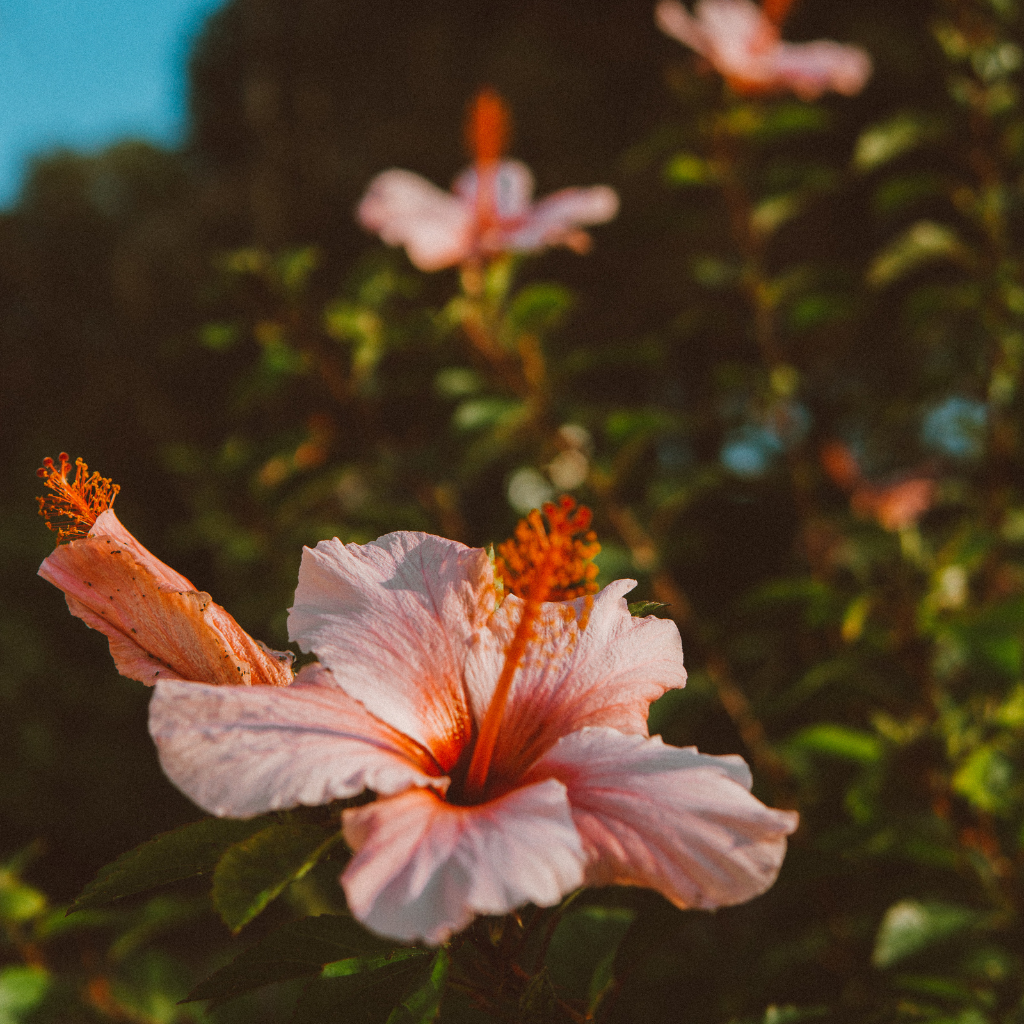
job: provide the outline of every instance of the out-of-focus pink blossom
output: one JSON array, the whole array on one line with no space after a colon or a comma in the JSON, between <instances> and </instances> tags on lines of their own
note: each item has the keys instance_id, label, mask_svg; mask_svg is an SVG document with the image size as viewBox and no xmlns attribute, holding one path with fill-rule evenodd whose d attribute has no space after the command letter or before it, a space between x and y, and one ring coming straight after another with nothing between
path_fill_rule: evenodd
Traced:
<instances>
[{"instance_id":1,"label":"out-of-focus pink blossom","mask_svg":"<svg viewBox=\"0 0 1024 1024\"><path fill-rule=\"evenodd\" d=\"M934 502L936 487L935 479L926 477L913 477L885 485L863 484L856 489L851 498L851 506L856 513L866 518L873 518L886 530L897 532L914 524L929 510Z\"/></svg>"},{"instance_id":2,"label":"out-of-focus pink blossom","mask_svg":"<svg viewBox=\"0 0 1024 1024\"><path fill-rule=\"evenodd\" d=\"M304 552L289 628L291 637L320 657L287 688L224 688L161 680L151 703L150 726L166 774L191 798L213 814L242 817L299 804L315 805L373 790L376 801L343 812L344 836L355 854L340 878L351 910L369 929L401 940L440 943L479 914L502 914L527 902L550 907L579 885L617 883L652 887L681 907L711 908L746 901L772 885L797 815L768 808L750 795L750 773L740 757L709 757L647 736L647 712L652 699L686 681L678 632L669 620L631 617L623 596L636 584L624 580L572 600L553 601L507 593L496 608L495 571L485 551L428 535L403 531L362 546L327 540ZM548 596L567 584L565 565L546 555L538 571Z\"/></svg>"},{"instance_id":3,"label":"out-of-focus pink blossom","mask_svg":"<svg viewBox=\"0 0 1024 1024\"><path fill-rule=\"evenodd\" d=\"M379 235L388 244L404 247L412 263L423 271L432 271L506 253L526 253L561 244L581 253L589 249L590 237L582 228L611 220L618 211L618 197L611 187L566 188L533 203L533 175L520 161L499 159L508 133L505 107L495 93L485 90L474 104L468 131L476 162L457 177L449 193L417 174L401 169L386 170L374 178L358 207L357 216L362 226Z\"/></svg>"},{"instance_id":4,"label":"out-of-focus pink blossom","mask_svg":"<svg viewBox=\"0 0 1024 1024\"><path fill-rule=\"evenodd\" d=\"M873 519L887 531L897 532L914 524L933 506L937 488L936 480L932 476L912 474L888 483L875 483L865 478L853 453L848 447L838 442L832 441L823 446L820 458L825 471L838 486L850 493L851 509L862 518Z\"/></svg>"},{"instance_id":5,"label":"out-of-focus pink blossom","mask_svg":"<svg viewBox=\"0 0 1024 1024\"><path fill-rule=\"evenodd\" d=\"M781 39L779 26L789 5L785 0L761 7L748 0L698 0L694 16L677 0L660 0L656 9L656 21L661 30L694 50L719 72L737 93L756 94L790 91L805 100L814 100L829 90L852 96L862 90L871 74L872 64L869 54L860 47L823 40L805 43L790 43Z\"/></svg>"}]
</instances>

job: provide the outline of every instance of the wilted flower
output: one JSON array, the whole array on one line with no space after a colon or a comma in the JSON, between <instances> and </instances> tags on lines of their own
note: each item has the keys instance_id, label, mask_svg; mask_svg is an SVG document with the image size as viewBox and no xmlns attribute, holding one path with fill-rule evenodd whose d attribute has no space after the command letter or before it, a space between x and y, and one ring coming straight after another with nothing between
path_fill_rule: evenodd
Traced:
<instances>
[{"instance_id":1,"label":"wilted flower","mask_svg":"<svg viewBox=\"0 0 1024 1024\"><path fill-rule=\"evenodd\" d=\"M656 21L662 31L693 49L710 63L738 94L752 94L791 91L803 100L814 100L830 89L849 96L861 92L871 73L871 57L859 47L823 40L805 43L790 43L782 40L779 29L791 0L766 0L763 8L748 0L698 0L692 16L678 0L660 0L656 9Z\"/></svg>"},{"instance_id":2,"label":"wilted flower","mask_svg":"<svg viewBox=\"0 0 1024 1024\"><path fill-rule=\"evenodd\" d=\"M522 162L501 159L508 138L508 114L502 99L488 89L477 96L469 119L467 132L475 163L456 178L450 194L416 173L399 169L386 170L373 179L357 210L358 221L389 244L404 246L411 262L421 270L431 271L505 253L532 252L560 244L581 252L588 250L590 239L582 227L607 222L618 212L618 197L610 187L566 188L534 203L532 197L534 184L531 172Z\"/></svg>"},{"instance_id":3,"label":"wilted flower","mask_svg":"<svg viewBox=\"0 0 1024 1024\"><path fill-rule=\"evenodd\" d=\"M526 902L549 907L579 885L618 883L651 887L681 907L709 908L747 901L772 885L797 815L768 808L749 794L751 775L741 758L700 755L694 748L674 748L647 734L647 707L663 692L686 682L678 631L670 620L631 617L623 597L635 584L623 579L596 593L589 513L564 502L531 514L492 565L485 551L422 533L397 532L364 546L327 540L304 552L289 627L291 638L320 657L287 688L225 688L161 679L151 704L150 727L167 776L198 804L216 815L244 817L301 804L315 805L373 790L376 801L343 811L343 834L355 854L340 878L353 914L369 928L394 938L440 943L479 914L503 914Z\"/></svg>"},{"instance_id":4,"label":"wilted flower","mask_svg":"<svg viewBox=\"0 0 1024 1024\"><path fill-rule=\"evenodd\" d=\"M66 453L60 453L59 468L48 457L39 472L51 493L39 500L41 513L62 543L41 563L39 574L64 592L70 612L107 636L112 657L120 674L151 685L165 677L221 685L290 684L292 654L272 652L248 635L223 608L143 547L120 523L111 507L119 487L96 473L90 474L83 460L77 459L75 479L69 481L70 461Z\"/></svg>"},{"instance_id":5,"label":"wilted flower","mask_svg":"<svg viewBox=\"0 0 1024 1024\"><path fill-rule=\"evenodd\" d=\"M888 531L897 532L914 524L933 505L937 486L932 476L911 474L884 484L871 482L865 478L853 453L848 447L838 442L829 442L821 450L821 462L829 477L839 486L850 493L851 507L856 514L864 518L873 519Z\"/></svg>"}]
</instances>

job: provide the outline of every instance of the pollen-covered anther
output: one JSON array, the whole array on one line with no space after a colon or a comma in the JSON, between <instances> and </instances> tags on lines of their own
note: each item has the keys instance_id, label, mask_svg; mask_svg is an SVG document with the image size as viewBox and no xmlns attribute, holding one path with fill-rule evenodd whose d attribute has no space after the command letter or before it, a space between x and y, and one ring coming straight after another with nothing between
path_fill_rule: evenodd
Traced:
<instances>
[{"instance_id":1,"label":"pollen-covered anther","mask_svg":"<svg viewBox=\"0 0 1024 1024\"><path fill-rule=\"evenodd\" d=\"M544 506L543 513L547 520L547 529L539 511L534 510L517 525L513 538L499 545L495 562L496 573L500 575L505 588L521 598L545 601L563 601L594 593L599 589L596 580L598 569L593 560L601 549L595 534L590 528L592 513L588 507L578 506L570 496L563 496L557 504L549 503Z\"/></svg>"},{"instance_id":2,"label":"pollen-covered anther","mask_svg":"<svg viewBox=\"0 0 1024 1024\"><path fill-rule=\"evenodd\" d=\"M485 790L502 718L511 691L513 679L529 647L536 640L536 626L541 617L544 601L567 601L580 596L587 597L579 623L580 631L586 628L596 584L597 568L592 561L601 549L591 528L592 512L584 506L577 508L574 499L564 495L557 504L546 503L542 514L535 509L518 524L513 538L499 546L494 570L502 579L505 588L524 601L517 626L505 652L505 660L479 731L466 776L466 793L479 799Z\"/></svg>"},{"instance_id":3,"label":"pollen-covered anther","mask_svg":"<svg viewBox=\"0 0 1024 1024\"><path fill-rule=\"evenodd\" d=\"M45 458L37 473L51 493L37 497L40 515L44 518L48 528L56 533L58 544L86 536L101 513L111 508L120 486L96 472L90 473L84 459L76 458L74 479L69 480L71 465L69 454L61 452L58 466L51 457Z\"/></svg>"}]
</instances>

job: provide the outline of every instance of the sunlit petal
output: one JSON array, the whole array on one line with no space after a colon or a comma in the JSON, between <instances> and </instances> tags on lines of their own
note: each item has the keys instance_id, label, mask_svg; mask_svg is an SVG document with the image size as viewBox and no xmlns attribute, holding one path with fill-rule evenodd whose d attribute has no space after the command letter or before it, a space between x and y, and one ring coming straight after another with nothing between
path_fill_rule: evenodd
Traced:
<instances>
[{"instance_id":1,"label":"sunlit petal","mask_svg":"<svg viewBox=\"0 0 1024 1024\"><path fill-rule=\"evenodd\" d=\"M298 805L316 806L356 795L368 788L385 795L417 786L446 787L447 781L424 751L371 714L330 680L330 674L317 666L307 666L288 689L217 687L167 680L158 683L150 705L150 732L157 746L162 767L173 783L203 809L220 816L245 817Z\"/></svg>"},{"instance_id":2,"label":"sunlit petal","mask_svg":"<svg viewBox=\"0 0 1024 1024\"><path fill-rule=\"evenodd\" d=\"M223 608L139 544L108 509L100 515L86 537L59 546L41 565L38 574L65 592L70 611L109 638L111 654L120 673L150 685L165 677L222 685L287 684L292 680L289 656L276 657L246 633Z\"/></svg>"},{"instance_id":3,"label":"sunlit petal","mask_svg":"<svg viewBox=\"0 0 1024 1024\"><path fill-rule=\"evenodd\" d=\"M471 733L472 726L463 683L465 657L494 608L493 573L485 552L428 534L404 532L388 534L367 545L345 545L335 539L304 550L294 604L289 615L289 634L305 651L314 650L342 687L377 716L429 748L446 771L455 762Z\"/></svg>"},{"instance_id":4,"label":"sunlit petal","mask_svg":"<svg viewBox=\"0 0 1024 1024\"><path fill-rule=\"evenodd\" d=\"M587 726L600 725L646 736L649 704L668 689L684 686L686 677L678 628L669 619L631 617L623 595L635 587L635 581L619 579L594 597L547 604L513 685L494 756L495 769L503 778L514 778L562 736ZM496 614L466 663L466 677L474 711L479 722L489 703L508 646L521 613L522 602L510 594Z\"/></svg>"},{"instance_id":5,"label":"sunlit petal","mask_svg":"<svg viewBox=\"0 0 1024 1024\"><path fill-rule=\"evenodd\" d=\"M768 808L750 794L750 772L740 757L701 755L694 749L665 746L659 737L646 739L598 727L565 737L531 770L530 778L552 775L566 784L574 817L590 859L589 884L634 884L656 889L678 906L708 909L743 902L763 893L775 880L786 851L786 836L797 828L797 814Z\"/></svg>"},{"instance_id":6,"label":"sunlit petal","mask_svg":"<svg viewBox=\"0 0 1024 1024\"><path fill-rule=\"evenodd\" d=\"M341 878L351 912L370 929L404 941L422 940L436 945L471 922L476 914L502 914L527 902L550 907L583 882L585 855L569 809L564 786L553 779L513 791L499 799L470 808L449 804L430 791L419 789L344 812L344 835L356 854Z\"/></svg>"}]
</instances>

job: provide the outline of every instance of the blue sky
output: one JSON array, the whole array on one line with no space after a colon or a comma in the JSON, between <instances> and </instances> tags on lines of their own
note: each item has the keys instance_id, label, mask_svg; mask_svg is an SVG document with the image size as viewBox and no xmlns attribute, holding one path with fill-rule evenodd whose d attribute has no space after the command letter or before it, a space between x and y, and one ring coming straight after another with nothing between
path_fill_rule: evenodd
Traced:
<instances>
[{"instance_id":1,"label":"blue sky","mask_svg":"<svg viewBox=\"0 0 1024 1024\"><path fill-rule=\"evenodd\" d=\"M171 145L180 140L184 121L185 67L189 43L203 22L204 16L221 6L225 0L0 0L0 208L15 200L29 157L62 146L92 151L125 136L139 136Z\"/></svg>"}]
</instances>

